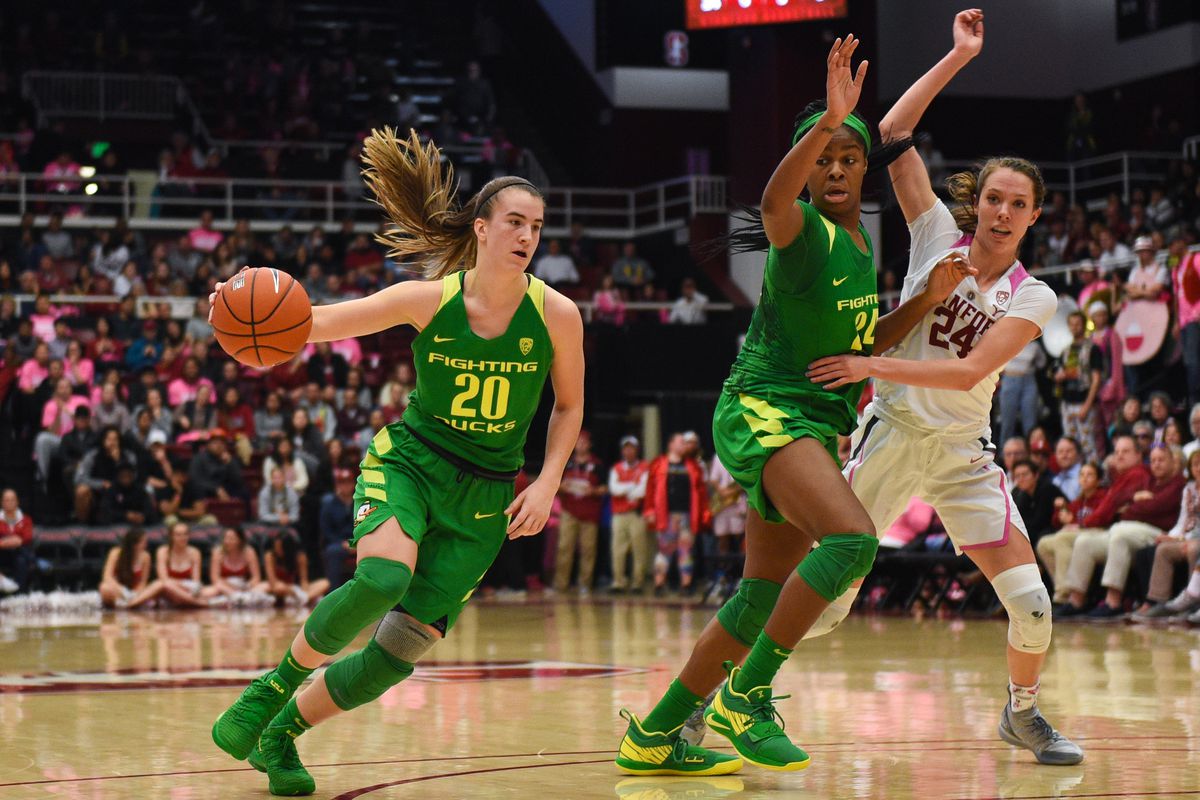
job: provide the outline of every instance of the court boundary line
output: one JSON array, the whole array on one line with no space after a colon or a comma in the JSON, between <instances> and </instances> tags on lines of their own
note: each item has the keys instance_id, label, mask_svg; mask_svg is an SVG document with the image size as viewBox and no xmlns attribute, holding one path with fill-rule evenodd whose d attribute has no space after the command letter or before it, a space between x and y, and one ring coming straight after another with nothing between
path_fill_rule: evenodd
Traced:
<instances>
[{"instance_id":1,"label":"court boundary line","mask_svg":"<svg viewBox=\"0 0 1200 800\"><path fill-rule=\"evenodd\" d=\"M511 758L540 758L548 756L559 756L613 754L615 750L562 751L455 756L424 757L315 764L306 765L310 770L339 767L411 764ZM97 781L128 780L162 777L173 777L255 771L250 766L195 770L91 776L0 783L0 788L40 785L77 783ZM948 750L984 751L1001 747L1012 749L1011 745L999 740L978 738L953 740L902 740L835 742L808 744L808 748L814 753L825 747L843 747L869 745L905 745L924 751L935 749L924 746L931 744L986 743L995 746L970 748L955 747L935 748ZM1131 739L1154 740L1190 740L1200 738L1200 735L1145 735L1134 737L1076 737L1076 741L1104 741L1120 738L1123 742ZM1115 751L1128 749L1119 747L1095 747L1097 751ZM714 750L732 750L731 745L720 745L707 748ZM611 760L607 758L594 761L560 763L600 763ZM475 773L457 772L445 775L462 775ZM906 752L903 750L888 750L889 753ZM1040 800L1040 798L1024 798L1015 800ZM525 765L526 766L551 766L551 764ZM1118 795L1095 795L1095 797L1122 796ZM1072 795L1072 797L1092 797L1089 795ZM978 800L1000 800L997 798L983 798ZM1178 748L1183 752L1193 752L1189 749ZM970 798L961 798L958 800L977 800ZM524 768L517 766L503 769Z\"/></svg>"}]
</instances>

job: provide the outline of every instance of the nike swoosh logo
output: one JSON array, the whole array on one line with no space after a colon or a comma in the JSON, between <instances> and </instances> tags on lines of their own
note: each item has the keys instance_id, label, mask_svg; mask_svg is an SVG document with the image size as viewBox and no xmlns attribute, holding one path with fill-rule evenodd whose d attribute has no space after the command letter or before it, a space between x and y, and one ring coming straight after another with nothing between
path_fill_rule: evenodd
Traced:
<instances>
[{"instance_id":1,"label":"nike swoosh logo","mask_svg":"<svg viewBox=\"0 0 1200 800\"><path fill-rule=\"evenodd\" d=\"M499 512L495 512L488 514L481 514L477 511L474 516L476 520L480 520L488 518L495 516Z\"/></svg>"},{"instance_id":2,"label":"nike swoosh logo","mask_svg":"<svg viewBox=\"0 0 1200 800\"><path fill-rule=\"evenodd\" d=\"M977 462L986 457L987 457L986 454L975 458L970 461L971 465Z\"/></svg>"},{"instance_id":3,"label":"nike swoosh logo","mask_svg":"<svg viewBox=\"0 0 1200 800\"><path fill-rule=\"evenodd\" d=\"M840 279L834 279L832 282L835 287L839 286L848 279L849 276L845 276Z\"/></svg>"},{"instance_id":4,"label":"nike swoosh logo","mask_svg":"<svg viewBox=\"0 0 1200 800\"><path fill-rule=\"evenodd\" d=\"M775 654L781 657L786 658L790 656L790 653L782 651L776 648L774 651Z\"/></svg>"},{"instance_id":5,"label":"nike swoosh logo","mask_svg":"<svg viewBox=\"0 0 1200 800\"><path fill-rule=\"evenodd\" d=\"M434 343L441 343L445 342L454 341L454 337L441 337L435 334L434 339Z\"/></svg>"}]
</instances>

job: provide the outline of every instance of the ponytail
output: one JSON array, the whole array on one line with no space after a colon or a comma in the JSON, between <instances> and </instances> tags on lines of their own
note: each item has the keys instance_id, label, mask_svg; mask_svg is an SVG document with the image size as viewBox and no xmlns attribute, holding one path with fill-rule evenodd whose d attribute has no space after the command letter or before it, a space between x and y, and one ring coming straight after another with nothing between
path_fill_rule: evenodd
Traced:
<instances>
[{"instance_id":1,"label":"ponytail","mask_svg":"<svg viewBox=\"0 0 1200 800\"><path fill-rule=\"evenodd\" d=\"M388 248L388 255L399 260L415 259L424 278L434 281L456 270L473 268L477 252L477 241L473 228L475 218L488 218L500 191L515 186L541 199L541 193L525 179L512 176L497 178L489 182L463 207L459 206L453 167L448 164L443 168L439 148L431 141L423 146L414 130L406 139L398 138L394 129L386 127L372 132L363 144L364 180L391 221L384 231L376 236L376 241Z\"/></svg>"}]
</instances>

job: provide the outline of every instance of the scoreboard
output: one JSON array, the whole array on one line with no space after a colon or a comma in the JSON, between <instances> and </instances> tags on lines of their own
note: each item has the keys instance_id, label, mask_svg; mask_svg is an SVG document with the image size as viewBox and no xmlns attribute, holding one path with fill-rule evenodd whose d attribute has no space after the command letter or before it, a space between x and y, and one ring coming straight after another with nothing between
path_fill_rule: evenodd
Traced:
<instances>
[{"instance_id":1,"label":"scoreboard","mask_svg":"<svg viewBox=\"0 0 1200 800\"><path fill-rule=\"evenodd\" d=\"M693 30L726 27L788 23L811 20L839 18L846 16L848 0L686 0L686 27Z\"/></svg>"}]
</instances>

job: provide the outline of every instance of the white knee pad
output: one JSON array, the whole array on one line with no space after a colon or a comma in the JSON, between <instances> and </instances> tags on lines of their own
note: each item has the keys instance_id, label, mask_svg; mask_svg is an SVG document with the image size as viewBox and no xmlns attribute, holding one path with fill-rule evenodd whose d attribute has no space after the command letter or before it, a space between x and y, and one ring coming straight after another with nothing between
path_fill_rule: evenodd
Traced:
<instances>
[{"instance_id":1,"label":"white knee pad","mask_svg":"<svg viewBox=\"0 0 1200 800\"><path fill-rule=\"evenodd\" d=\"M1052 620L1050 599L1036 564L1024 564L1007 570L996 576L992 585L1009 616L1008 643L1018 650L1029 653L1044 653L1048 648L1051 640Z\"/></svg>"},{"instance_id":2,"label":"white knee pad","mask_svg":"<svg viewBox=\"0 0 1200 800\"><path fill-rule=\"evenodd\" d=\"M850 612L853 604L859 592L860 586L852 585L848 590L837 598L824 610L819 618L805 634L803 639L810 639L830 633L841 623Z\"/></svg>"},{"instance_id":3,"label":"white knee pad","mask_svg":"<svg viewBox=\"0 0 1200 800\"><path fill-rule=\"evenodd\" d=\"M416 664L431 647L438 641L439 637L430 632L428 628L409 615L392 609L382 618L375 631L374 638L385 651L394 657L410 664Z\"/></svg>"}]
</instances>

